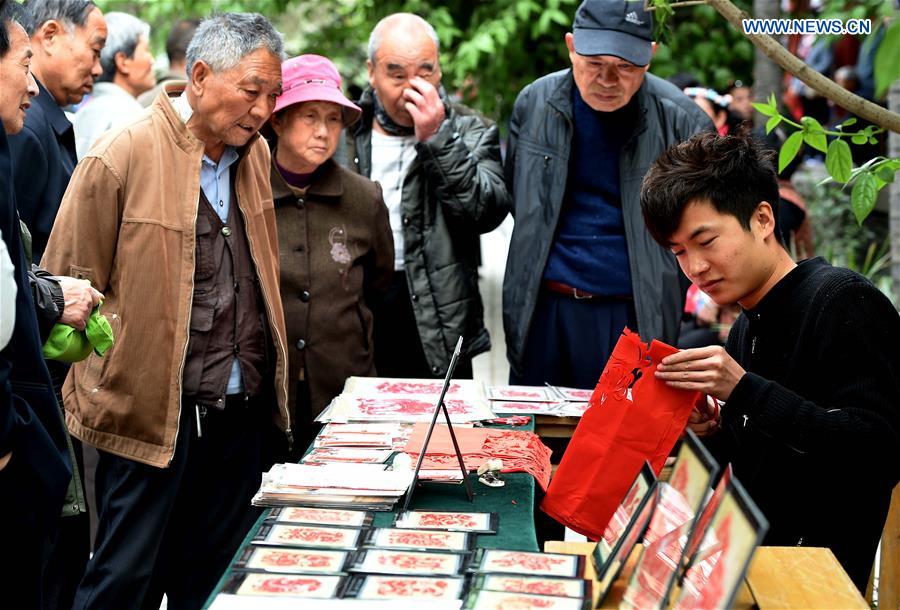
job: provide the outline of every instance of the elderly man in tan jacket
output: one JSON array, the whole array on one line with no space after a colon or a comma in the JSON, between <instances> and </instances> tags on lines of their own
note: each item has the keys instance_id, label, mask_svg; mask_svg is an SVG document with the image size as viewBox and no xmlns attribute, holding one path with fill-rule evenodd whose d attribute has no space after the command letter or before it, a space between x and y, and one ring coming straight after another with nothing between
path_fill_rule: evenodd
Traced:
<instances>
[{"instance_id":1,"label":"elderly man in tan jacket","mask_svg":"<svg viewBox=\"0 0 900 610\"><path fill-rule=\"evenodd\" d=\"M220 14L202 22L187 52L190 83L169 85L142 119L104 135L77 167L64 198L43 261L50 271L87 278L107 296L103 308L115 331L115 346L102 358L94 356L72 368L63 390L68 427L74 435L98 448L100 456L96 479L100 520L94 554L76 596L75 609L158 607L165 592L169 609L200 608L257 515L249 504L263 469L264 433L273 420L291 437L286 403L284 320L279 291L278 245L269 173L271 156L257 132L268 118L281 88L282 38L265 18L256 14Z\"/></svg>"}]
</instances>

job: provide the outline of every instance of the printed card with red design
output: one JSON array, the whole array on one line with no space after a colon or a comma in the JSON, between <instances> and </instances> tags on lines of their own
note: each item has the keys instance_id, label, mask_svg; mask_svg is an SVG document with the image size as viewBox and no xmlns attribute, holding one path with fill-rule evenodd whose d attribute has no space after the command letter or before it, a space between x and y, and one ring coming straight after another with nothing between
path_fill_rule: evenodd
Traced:
<instances>
[{"instance_id":1,"label":"printed card with red design","mask_svg":"<svg viewBox=\"0 0 900 610\"><path fill-rule=\"evenodd\" d=\"M478 549L469 569L481 573L505 573L577 578L582 578L584 567L584 557L579 555L558 554L492 549Z\"/></svg>"},{"instance_id":2,"label":"printed card with red design","mask_svg":"<svg viewBox=\"0 0 900 610\"><path fill-rule=\"evenodd\" d=\"M583 389L555 386L552 388L561 395L564 400L574 402L589 402L594 390L592 389Z\"/></svg>"},{"instance_id":3,"label":"printed card with red design","mask_svg":"<svg viewBox=\"0 0 900 610\"><path fill-rule=\"evenodd\" d=\"M373 517L373 513L366 511L331 509L299 506L273 508L266 519L282 523L328 525L347 527L363 527L371 524Z\"/></svg>"},{"instance_id":4,"label":"printed card with red design","mask_svg":"<svg viewBox=\"0 0 900 610\"><path fill-rule=\"evenodd\" d=\"M383 574L426 575L460 575L463 564L464 555L455 553L410 551L373 549L366 549L357 553L350 571Z\"/></svg>"},{"instance_id":5,"label":"printed card with red design","mask_svg":"<svg viewBox=\"0 0 900 610\"><path fill-rule=\"evenodd\" d=\"M522 593L563 597L583 598L591 596L591 584L588 580L572 578L547 578L518 575L486 574L478 577L473 584L473 588L478 589L516 593Z\"/></svg>"},{"instance_id":6,"label":"printed card with red design","mask_svg":"<svg viewBox=\"0 0 900 610\"><path fill-rule=\"evenodd\" d=\"M316 599L329 599L338 597L341 586L347 577L331 575L314 575L244 573L233 575L224 588L224 592L242 596L280 596Z\"/></svg>"},{"instance_id":7,"label":"printed card with red design","mask_svg":"<svg viewBox=\"0 0 900 610\"><path fill-rule=\"evenodd\" d=\"M559 399L549 388L540 386L504 385L500 386L490 386L487 390L487 397L492 400L512 401L535 402L555 402Z\"/></svg>"},{"instance_id":8,"label":"printed card with red design","mask_svg":"<svg viewBox=\"0 0 900 610\"><path fill-rule=\"evenodd\" d=\"M353 596L357 599L377 600L406 599L429 600L457 600L461 598L464 588L464 578L420 576L379 575L364 575L355 577L348 585L347 596Z\"/></svg>"},{"instance_id":9,"label":"printed card with red design","mask_svg":"<svg viewBox=\"0 0 900 610\"><path fill-rule=\"evenodd\" d=\"M494 412L498 414L513 413L520 413L542 415L557 415L557 411L565 405L563 401L545 402L511 401L507 400L493 400L491 405Z\"/></svg>"},{"instance_id":10,"label":"printed card with red design","mask_svg":"<svg viewBox=\"0 0 900 610\"><path fill-rule=\"evenodd\" d=\"M303 547L319 547L339 549L352 549L356 548L361 538L361 530L357 529L333 527L324 527L309 525L295 525L276 523L263 523L252 541L253 544Z\"/></svg>"},{"instance_id":11,"label":"printed card with red design","mask_svg":"<svg viewBox=\"0 0 900 610\"><path fill-rule=\"evenodd\" d=\"M474 541L474 535L467 532L459 532L387 528L370 529L363 546L379 548L452 551L465 552L469 551Z\"/></svg>"},{"instance_id":12,"label":"printed card with red design","mask_svg":"<svg viewBox=\"0 0 900 610\"><path fill-rule=\"evenodd\" d=\"M341 395L358 396L431 396L436 398L442 390L443 381L438 379L396 378L361 377L349 377L345 384ZM447 391L446 397L470 397L484 399L484 393L483 384L473 380L455 379L450 382Z\"/></svg>"},{"instance_id":13,"label":"printed card with red design","mask_svg":"<svg viewBox=\"0 0 900 610\"><path fill-rule=\"evenodd\" d=\"M420 529L429 529L470 532L486 534L493 534L497 532L498 513L451 512L439 511L407 511L397 516L394 526L399 528Z\"/></svg>"},{"instance_id":14,"label":"printed card with red design","mask_svg":"<svg viewBox=\"0 0 900 610\"><path fill-rule=\"evenodd\" d=\"M260 570L272 572L333 574L343 572L350 551L337 551L318 549L299 549L276 547L249 546L243 549L238 560L234 563L235 568L250 570Z\"/></svg>"},{"instance_id":15,"label":"printed card with red design","mask_svg":"<svg viewBox=\"0 0 900 610\"><path fill-rule=\"evenodd\" d=\"M589 610L591 600L566 597L560 597L480 590L476 590L468 595L465 607L468 610L529 610L533 609L548 610Z\"/></svg>"}]
</instances>

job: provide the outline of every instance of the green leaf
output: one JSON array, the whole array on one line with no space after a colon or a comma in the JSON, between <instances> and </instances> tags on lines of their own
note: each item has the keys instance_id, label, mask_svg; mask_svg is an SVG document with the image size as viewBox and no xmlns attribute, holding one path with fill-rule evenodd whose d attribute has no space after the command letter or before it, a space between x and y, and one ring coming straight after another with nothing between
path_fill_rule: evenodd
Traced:
<instances>
[{"instance_id":1,"label":"green leaf","mask_svg":"<svg viewBox=\"0 0 900 610\"><path fill-rule=\"evenodd\" d=\"M779 114L777 108L768 104L763 103L759 103L753 102L753 107L763 115L771 117L775 116Z\"/></svg>"},{"instance_id":2,"label":"green leaf","mask_svg":"<svg viewBox=\"0 0 900 610\"><path fill-rule=\"evenodd\" d=\"M886 183L891 183L894 179L896 170L886 165L884 165L877 170L876 174L878 178L882 180Z\"/></svg>"},{"instance_id":3,"label":"green leaf","mask_svg":"<svg viewBox=\"0 0 900 610\"><path fill-rule=\"evenodd\" d=\"M766 126L766 134L769 134L782 120L782 115L777 115L772 117L767 121Z\"/></svg>"},{"instance_id":4,"label":"green leaf","mask_svg":"<svg viewBox=\"0 0 900 610\"><path fill-rule=\"evenodd\" d=\"M857 118L853 117L850 117L844 121L839 125L842 127L848 127L853 125L857 123Z\"/></svg>"},{"instance_id":5,"label":"green leaf","mask_svg":"<svg viewBox=\"0 0 900 610\"><path fill-rule=\"evenodd\" d=\"M851 207L859 225L865 220L874 208L876 202L878 190L875 177L870 173L866 172L859 176L853 186L851 193Z\"/></svg>"},{"instance_id":6,"label":"green leaf","mask_svg":"<svg viewBox=\"0 0 900 610\"><path fill-rule=\"evenodd\" d=\"M876 145L878 142L877 138L874 137L874 136L868 138L868 143L871 145Z\"/></svg>"},{"instance_id":7,"label":"green leaf","mask_svg":"<svg viewBox=\"0 0 900 610\"><path fill-rule=\"evenodd\" d=\"M852 157L849 145L843 139L835 138L828 147L825 162L826 168L829 173L836 181L844 183L849 181L852 168Z\"/></svg>"},{"instance_id":8,"label":"green leaf","mask_svg":"<svg viewBox=\"0 0 900 610\"><path fill-rule=\"evenodd\" d=\"M800 131L796 131L789 136L780 149L778 161L780 173L787 167L797 154L803 142L803 133Z\"/></svg>"},{"instance_id":9,"label":"green leaf","mask_svg":"<svg viewBox=\"0 0 900 610\"><path fill-rule=\"evenodd\" d=\"M895 20L886 31L876 53L874 64L876 91L876 96L880 97L885 93L892 82L900 78L900 62L898 58L900 54L900 20Z\"/></svg>"},{"instance_id":10,"label":"green leaf","mask_svg":"<svg viewBox=\"0 0 900 610\"><path fill-rule=\"evenodd\" d=\"M864 134L860 134L852 135L851 139L852 143L858 145L863 145L867 143L868 137Z\"/></svg>"},{"instance_id":11,"label":"green leaf","mask_svg":"<svg viewBox=\"0 0 900 610\"><path fill-rule=\"evenodd\" d=\"M804 127L803 132L803 140L813 148L822 152L827 152L827 141L821 124L815 118L805 116L800 120Z\"/></svg>"},{"instance_id":12,"label":"green leaf","mask_svg":"<svg viewBox=\"0 0 900 610\"><path fill-rule=\"evenodd\" d=\"M777 108L777 103L774 92L772 92L769 97L768 104L773 108Z\"/></svg>"}]
</instances>

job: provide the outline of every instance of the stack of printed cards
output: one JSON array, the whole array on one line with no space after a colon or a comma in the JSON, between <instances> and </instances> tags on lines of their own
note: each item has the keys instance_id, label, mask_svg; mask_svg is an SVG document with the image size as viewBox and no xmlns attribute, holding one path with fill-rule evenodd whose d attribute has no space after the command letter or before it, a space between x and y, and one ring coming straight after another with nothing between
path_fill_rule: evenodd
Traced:
<instances>
[{"instance_id":1,"label":"stack of printed cards","mask_svg":"<svg viewBox=\"0 0 900 610\"><path fill-rule=\"evenodd\" d=\"M258 506L284 506L301 504L323 508L327 507L356 508L367 510L390 510L407 490L412 480L412 471L407 468L388 469L382 464L348 463L331 462L327 463L277 464L263 475L260 489L251 502Z\"/></svg>"},{"instance_id":2,"label":"stack of printed cards","mask_svg":"<svg viewBox=\"0 0 900 610\"><path fill-rule=\"evenodd\" d=\"M490 386L487 391L488 397L491 401L491 407L497 413L512 413L542 415L550 415L560 417L580 417L589 406L588 402L594 390L581 389L555 386L531 386L505 385L503 386Z\"/></svg>"},{"instance_id":3,"label":"stack of printed cards","mask_svg":"<svg viewBox=\"0 0 900 610\"><path fill-rule=\"evenodd\" d=\"M457 512L444 511L406 511L398 515L395 519L394 527L405 528L477 533L482 534L496 534L499 519L497 513Z\"/></svg>"},{"instance_id":4,"label":"stack of printed cards","mask_svg":"<svg viewBox=\"0 0 900 610\"><path fill-rule=\"evenodd\" d=\"M426 422L431 420L443 385L443 381L431 379L401 379L352 377L347 380L343 391L320 415L316 420L322 422ZM453 423L471 422L494 418L494 414L484 394L483 385L471 380L454 380L449 385L444 402Z\"/></svg>"},{"instance_id":5,"label":"stack of printed cards","mask_svg":"<svg viewBox=\"0 0 900 610\"><path fill-rule=\"evenodd\" d=\"M591 584L584 579L584 560L583 556L491 549L480 549L475 552L468 568L475 576L465 605L466 609L520 608L552 608L579 610L590 608Z\"/></svg>"}]
</instances>

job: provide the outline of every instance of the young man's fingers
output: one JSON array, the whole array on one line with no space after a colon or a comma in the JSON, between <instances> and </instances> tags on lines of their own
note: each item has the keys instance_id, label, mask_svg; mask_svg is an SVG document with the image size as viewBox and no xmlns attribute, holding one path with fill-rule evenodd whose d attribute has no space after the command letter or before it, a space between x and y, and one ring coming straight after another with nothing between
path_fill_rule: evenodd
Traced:
<instances>
[{"instance_id":1,"label":"young man's fingers","mask_svg":"<svg viewBox=\"0 0 900 610\"><path fill-rule=\"evenodd\" d=\"M662 359L660 365L665 366L669 366L686 362L698 360L702 360L714 355L719 348L715 346L709 346L711 347L696 348L681 350Z\"/></svg>"}]
</instances>

